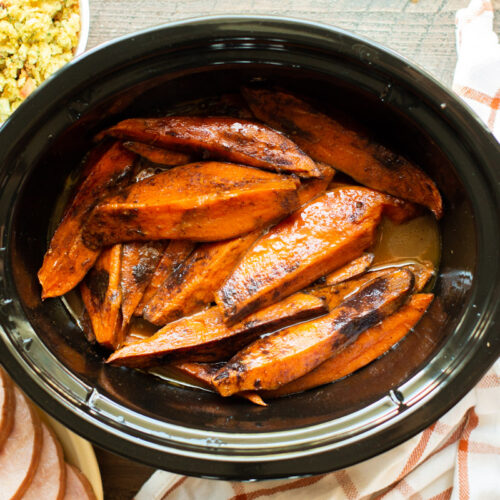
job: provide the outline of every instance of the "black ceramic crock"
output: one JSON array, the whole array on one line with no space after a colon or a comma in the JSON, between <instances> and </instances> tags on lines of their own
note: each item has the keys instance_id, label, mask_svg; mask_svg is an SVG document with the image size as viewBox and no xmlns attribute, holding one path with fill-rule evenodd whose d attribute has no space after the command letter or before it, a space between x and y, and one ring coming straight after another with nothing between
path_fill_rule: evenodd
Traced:
<instances>
[{"instance_id":1,"label":"black ceramic crock","mask_svg":"<svg viewBox=\"0 0 500 500\"><path fill-rule=\"evenodd\" d=\"M0 131L0 255L0 360L23 389L45 410L92 442L135 460L179 473L231 479L274 478L327 472L356 463L397 445L432 423L469 391L500 353L500 314L498 304L500 290L499 227L500 203L499 146L493 137L464 104L424 72L392 52L353 34L320 24L278 18L216 17L175 23L131 35L94 49L65 67L39 89L13 115ZM239 85L261 81L305 94L326 111L339 109L362 123L375 137L419 163L437 182L445 200L445 214L440 224L442 235L442 258L432 306L413 333L382 358L342 381L272 402L266 409L235 398L224 400L206 392L172 385L144 373L103 365L104 353L87 343L59 298L41 301L36 275L46 249L50 220L57 200L70 173L74 172L97 131L125 117L159 114L172 103L238 90Z\"/></svg>"}]
</instances>

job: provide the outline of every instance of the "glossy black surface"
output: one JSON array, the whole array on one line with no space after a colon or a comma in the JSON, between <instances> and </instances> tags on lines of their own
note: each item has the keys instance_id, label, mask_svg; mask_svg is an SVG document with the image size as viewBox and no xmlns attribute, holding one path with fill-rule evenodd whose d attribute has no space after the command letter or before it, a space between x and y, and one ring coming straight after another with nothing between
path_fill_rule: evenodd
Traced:
<instances>
[{"instance_id":1,"label":"glossy black surface","mask_svg":"<svg viewBox=\"0 0 500 500\"><path fill-rule=\"evenodd\" d=\"M93 51L63 69L25 102L0 131L0 210L2 266L0 274L0 356L7 369L35 401L78 433L113 451L162 468L188 474L242 479L279 477L323 472L350 465L398 444L434 421L470 389L500 353L500 341L493 324L500 321L498 299L500 286L499 251L500 177L498 172L499 148L495 140L458 100L426 75L389 51L343 31L311 23L242 17L198 20L170 25L130 36ZM441 223L443 251L435 301L413 334L385 356L341 382L272 402L268 408L256 407L234 398L225 401L208 393L173 386L144 373L103 365L104 353L89 345L58 298L41 302L36 275L45 251L50 218L68 175L77 168L96 131L124 117L159 114L173 103L235 90L248 83L282 86L311 97L323 110L340 111L362 123L382 141L414 159L436 179L445 199L445 215Z\"/></svg>"}]
</instances>

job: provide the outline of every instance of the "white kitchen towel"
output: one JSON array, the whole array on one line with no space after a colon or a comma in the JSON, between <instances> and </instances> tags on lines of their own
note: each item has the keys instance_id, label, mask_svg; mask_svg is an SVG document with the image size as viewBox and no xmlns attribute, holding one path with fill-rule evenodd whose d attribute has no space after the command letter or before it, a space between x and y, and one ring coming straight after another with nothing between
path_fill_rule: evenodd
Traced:
<instances>
[{"instance_id":1,"label":"white kitchen towel","mask_svg":"<svg viewBox=\"0 0 500 500\"><path fill-rule=\"evenodd\" d=\"M305 499L318 500L383 498L387 500L431 500L462 499L500 500L500 359L473 390L445 415L418 435L388 452L346 469L327 474L292 480L279 480L251 483L220 481L193 478L162 471L155 472L136 495L135 500L251 500L259 498L271 498L275 500ZM493 12L491 1L473 0L468 7L457 12L457 45L458 59L453 88L487 124L500 141L500 119L498 113L500 101L500 47L493 31Z\"/></svg>"}]
</instances>

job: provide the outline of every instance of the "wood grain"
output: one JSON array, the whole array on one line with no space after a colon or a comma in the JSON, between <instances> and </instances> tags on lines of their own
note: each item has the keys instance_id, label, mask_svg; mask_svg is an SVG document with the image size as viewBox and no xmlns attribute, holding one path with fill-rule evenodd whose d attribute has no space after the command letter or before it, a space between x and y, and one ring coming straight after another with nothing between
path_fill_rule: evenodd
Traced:
<instances>
[{"instance_id":1,"label":"wood grain","mask_svg":"<svg viewBox=\"0 0 500 500\"><path fill-rule=\"evenodd\" d=\"M93 47L103 42L131 32L171 21L195 17L220 14L258 14L288 16L321 22L338 26L374 40L393 49L424 68L444 84L450 86L456 61L455 48L455 12L468 4L468 0L422 0L416 1L392 0L283 0L272 2L265 0L111 0L91 0L91 25L88 48ZM500 10L500 0L494 0L495 9Z\"/></svg>"},{"instance_id":2,"label":"wood grain","mask_svg":"<svg viewBox=\"0 0 500 500\"><path fill-rule=\"evenodd\" d=\"M470 0L274 0L90 0L91 21L88 48L132 32L160 24L187 18L221 14L257 14L286 16L316 21L337 26L369 38L390 48L422 67L445 85L450 87L456 62L455 43L455 15L457 10L466 6ZM117 456L96 447L96 453L100 464L106 500L131 499L154 469ZM500 31L500 0L493 0L496 32Z\"/></svg>"}]
</instances>

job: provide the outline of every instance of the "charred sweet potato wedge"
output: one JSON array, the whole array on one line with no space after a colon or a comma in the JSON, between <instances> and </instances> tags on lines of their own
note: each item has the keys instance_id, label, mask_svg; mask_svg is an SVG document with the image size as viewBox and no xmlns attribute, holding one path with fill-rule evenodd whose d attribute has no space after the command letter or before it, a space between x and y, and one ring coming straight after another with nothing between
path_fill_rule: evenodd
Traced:
<instances>
[{"instance_id":1,"label":"charred sweet potato wedge","mask_svg":"<svg viewBox=\"0 0 500 500\"><path fill-rule=\"evenodd\" d=\"M321 177L302 180L298 190L299 204L302 206L315 198L325 193L335 174L335 170L327 165L322 163L316 163L321 172Z\"/></svg>"},{"instance_id":2,"label":"charred sweet potato wedge","mask_svg":"<svg viewBox=\"0 0 500 500\"><path fill-rule=\"evenodd\" d=\"M123 244L122 250L121 273L120 283L123 296L122 305L123 324L127 325L143 296L144 292L147 287L160 260L166 245L166 241L161 240L149 242L134 242Z\"/></svg>"},{"instance_id":3,"label":"charred sweet potato wedge","mask_svg":"<svg viewBox=\"0 0 500 500\"><path fill-rule=\"evenodd\" d=\"M364 185L427 207L440 219L442 212L442 199L434 182L421 170L405 158L336 121L313 108L308 104L293 95L278 91L245 88L242 92L255 116L271 126L286 133L308 154L316 161L321 161L350 176L358 182Z\"/></svg>"},{"instance_id":4,"label":"charred sweet potato wedge","mask_svg":"<svg viewBox=\"0 0 500 500\"><path fill-rule=\"evenodd\" d=\"M120 284L121 262L122 245L117 244L102 251L93 267L80 285L81 296L89 316L96 341L100 344L110 349L117 349L124 340L124 331L122 324L121 306L122 302L122 293Z\"/></svg>"},{"instance_id":5,"label":"charred sweet potato wedge","mask_svg":"<svg viewBox=\"0 0 500 500\"><path fill-rule=\"evenodd\" d=\"M419 262L416 261L407 263L394 263L394 265L388 265L380 269L376 269L345 281L332 285L321 285L307 289L305 292L313 295L324 300L330 310L336 307L353 294L357 292L361 287L384 275L388 272L400 269L406 269L412 273L414 277L414 283L413 292L417 293L423 290L423 289L433 275L434 271L433 265L429 261Z\"/></svg>"},{"instance_id":6,"label":"charred sweet potato wedge","mask_svg":"<svg viewBox=\"0 0 500 500\"><path fill-rule=\"evenodd\" d=\"M421 318L433 300L433 294L416 294L411 297L406 304L390 316L381 321L378 325L372 327L361 333L355 341L337 354L333 356L305 375L273 391L265 391L260 395L273 398L300 392L335 381L348 375L365 366L381 356L408 334ZM193 363L182 367L188 371L196 372L197 367ZM198 368L199 373L203 369Z\"/></svg>"},{"instance_id":7,"label":"charred sweet potato wedge","mask_svg":"<svg viewBox=\"0 0 500 500\"><path fill-rule=\"evenodd\" d=\"M173 272L193 251L195 244L188 240L171 240L168 243L145 291L140 302L136 308L134 315L142 316L145 305L149 302L156 293L158 289L163 283Z\"/></svg>"},{"instance_id":8,"label":"charred sweet potato wedge","mask_svg":"<svg viewBox=\"0 0 500 500\"><path fill-rule=\"evenodd\" d=\"M202 244L197 247L185 261L180 264L158 289L156 293L146 305L143 310L143 317L154 324L161 326L169 322L199 311L207 307L214 299L214 294L234 268L241 257L260 235L260 229L241 237L219 242Z\"/></svg>"},{"instance_id":9,"label":"charred sweet potato wedge","mask_svg":"<svg viewBox=\"0 0 500 500\"><path fill-rule=\"evenodd\" d=\"M173 168L130 186L126 194L106 199L95 207L85 225L83 236L85 243L90 249L119 242L165 239L188 239L196 241L215 241L236 237L267 225L290 213L298 207L297 180L292 178L249 167L219 162L201 162Z\"/></svg>"},{"instance_id":10,"label":"charred sweet potato wedge","mask_svg":"<svg viewBox=\"0 0 500 500\"><path fill-rule=\"evenodd\" d=\"M107 148L98 147L98 153L91 154L82 174L82 181L75 194L51 240L49 248L44 257L42 266L38 273L38 278L42 288L42 299L63 295L72 289L80 282L99 256L99 251L90 248L83 243L82 236L82 228L94 206L102 199L128 183L133 173L133 166L135 155L122 147L118 142Z\"/></svg>"},{"instance_id":11,"label":"charred sweet potato wedge","mask_svg":"<svg viewBox=\"0 0 500 500\"><path fill-rule=\"evenodd\" d=\"M304 178L317 177L321 175L314 161L299 149L295 143L280 133L262 124L239 118L223 117L171 116L166 118L134 119L125 120L104 131L97 137L110 136L125 140L137 141L167 148L178 148L196 151L206 151L216 158L279 172L292 173Z\"/></svg>"},{"instance_id":12,"label":"charred sweet potato wedge","mask_svg":"<svg viewBox=\"0 0 500 500\"><path fill-rule=\"evenodd\" d=\"M182 318L166 325L150 338L125 346L111 355L108 361L117 364L129 366L144 366L150 364L151 360L173 353L185 355L191 360L204 361L215 361L228 359L244 346L257 338L260 334L282 328L298 321L310 318L328 312L325 303L319 298L301 293L297 293L279 303L268 307L249 316L241 322L230 327L226 325L218 307L214 307L191 316Z\"/></svg>"},{"instance_id":13,"label":"charred sweet potato wedge","mask_svg":"<svg viewBox=\"0 0 500 500\"><path fill-rule=\"evenodd\" d=\"M216 294L216 301L222 310L227 321L234 322L258 309L271 304L310 284L325 274L360 256L374 242L377 227L387 207L412 215L412 206L387 195L363 187L342 187L329 192L311 202L275 226L256 243L246 254Z\"/></svg>"},{"instance_id":14,"label":"charred sweet potato wedge","mask_svg":"<svg viewBox=\"0 0 500 500\"><path fill-rule=\"evenodd\" d=\"M372 263L374 259L374 254L370 253L366 253L331 273L326 276L325 283L327 285L334 285L360 275L366 271Z\"/></svg>"},{"instance_id":15,"label":"charred sweet potato wedge","mask_svg":"<svg viewBox=\"0 0 500 500\"><path fill-rule=\"evenodd\" d=\"M410 271L403 269L389 272L377 279L370 282L334 309L326 316L290 327L257 340L238 353L213 377L212 382L219 395L228 396L242 391L265 390L273 390L304 375L329 358L336 352L353 342L361 332L373 326L394 312L403 304L413 287L414 278Z\"/></svg>"},{"instance_id":16,"label":"charred sweet potato wedge","mask_svg":"<svg viewBox=\"0 0 500 500\"><path fill-rule=\"evenodd\" d=\"M212 379L213 376L222 365L221 363L203 363L183 361L173 363L169 366L176 372L191 379L198 384L207 388L213 390ZM257 405L262 406L268 406L257 392L251 391L245 391L235 395L244 398Z\"/></svg>"},{"instance_id":17,"label":"charred sweet potato wedge","mask_svg":"<svg viewBox=\"0 0 500 500\"><path fill-rule=\"evenodd\" d=\"M151 162L167 166L177 166L187 164L192 162L192 156L186 153L179 152L157 147L139 142L129 141L123 143L123 146L127 149L148 160Z\"/></svg>"}]
</instances>

